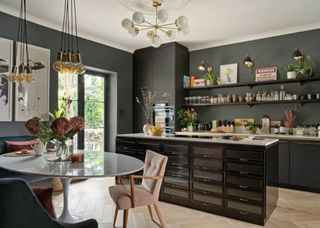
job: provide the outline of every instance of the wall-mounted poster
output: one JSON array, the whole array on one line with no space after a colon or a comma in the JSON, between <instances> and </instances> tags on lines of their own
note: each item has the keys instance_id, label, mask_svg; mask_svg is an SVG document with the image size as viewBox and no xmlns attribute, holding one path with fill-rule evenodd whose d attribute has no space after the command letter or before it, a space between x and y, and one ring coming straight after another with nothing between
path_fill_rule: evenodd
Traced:
<instances>
[{"instance_id":1,"label":"wall-mounted poster","mask_svg":"<svg viewBox=\"0 0 320 228\"><path fill-rule=\"evenodd\" d=\"M50 51L51 50L31 45L28 45L29 49L29 54L30 64L33 70L32 71L35 77L35 81L31 83L23 82L25 83L16 83L15 100L15 121L25 121L35 116L39 117L43 115L47 115L49 112L49 93L50 71ZM19 53L21 43L16 42L17 53ZM17 62L20 62L18 58Z\"/></svg>"},{"instance_id":2,"label":"wall-mounted poster","mask_svg":"<svg viewBox=\"0 0 320 228\"><path fill-rule=\"evenodd\" d=\"M12 61L13 47L13 41L1 38L0 39L0 121L11 121L12 119L12 83L8 82L7 76L11 68Z\"/></svg>"},{"instance_id":3,"label":"wall-mounted poster","mask_svg":"<svg viewBox=\"0 0 320 228\"><path fill-rule=\"evenodd\" d=\"M273 80L277 80L277 67L268 67L264 68L260 68L256 69L256 82L267 81Z\"/></svg>"},{"instance_id":4,"label":"wall-mounted poster","mask_svg":"<svg viewBox=\"0 0 320 228\"><path fill-rule=\"evenodd\" d=\"M233 84L237 83L237 82L238 64L236 63L232 64L230 64L222 65L220 67L220 76L221 84Z\"/></svg>"}]
</instances>

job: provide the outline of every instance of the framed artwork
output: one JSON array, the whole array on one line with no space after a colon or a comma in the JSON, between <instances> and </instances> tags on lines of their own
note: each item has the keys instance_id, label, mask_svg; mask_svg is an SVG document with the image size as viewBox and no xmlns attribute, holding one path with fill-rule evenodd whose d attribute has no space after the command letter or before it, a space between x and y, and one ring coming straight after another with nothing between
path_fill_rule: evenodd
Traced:
<instances>
[{"instance_id":1,"label":"framed artwork","mask_svg":"<svg viewBox=\"0 0 320 228\"><path fill-rule=\"evenodd\" d=\"M222 65L220 67L220 76L221 84L236 84L237 82L238 64L236 63L232 64L230 64Z\"/></svg>"},{"instance_id":2,"label":"framed artwork","mask_svg":"<svg viewBox=\"0 0 320 228\"><path fill-rule=\"evenodd\" d=\"M12 83L9 82L7 78L12 66L13 44L14 43L10 40L0 38L0 121L12 121Z\"/></svg>"},{"instance_id":3,"label":"framed artwork","mask_svg":"<svg viewBox=\"0 0 320 228\"><path fill-rule=\"evenodd\" d=\"M16 83L15 92L15 121L26 121L31 118L36 116L39 117L43 115L47 115L49 112L49 94L50 72L50 51L51 50L31 45L28 45L29 49L29 54L30 64L32 68L33 75L35 76L35 81L31 83ZM19 53L21 43L16 42L17 53ZM16 62L20 62L19 60Z\"/></svg>"}]
</instances>

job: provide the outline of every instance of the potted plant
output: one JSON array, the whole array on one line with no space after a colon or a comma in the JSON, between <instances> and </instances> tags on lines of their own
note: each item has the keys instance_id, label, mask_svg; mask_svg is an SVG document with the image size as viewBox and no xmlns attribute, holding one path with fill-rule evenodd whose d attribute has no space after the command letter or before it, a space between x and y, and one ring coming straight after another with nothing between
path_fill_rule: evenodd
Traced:
<instances>
[{"instance_id":1,"label":"potted plant","mask_svg":"<svg viewBox=\"0 0 320 228\"><path fill-rule=\"evenodd\" d=\"M191 108L189 109L182 109L177 112L177 116L180 122L180 126L183 128L187 127L187 130L190 132L192 132L198 121L198 116L195 110L196 109Z\"/></svg>"},{"instance_id":2,"label":"potted plant","mask_svg":"<svg viewBox=\"0 0 320 228\"><path fill-rule=\"evenodd\" d=\"M209 68L208 69L206 73L203 77L203 79L207 80L206 81L206 85L208 86L213 85L217 83L217 78L214 74L212 69L211 67Z\"/></svg>"},{"instance_id":3,"label":"potted plant","mask_svg":"<svg viewBox=\"0 0 320 228\"><path fill-rule=\"evenodd\" d=\"M288 66L283 69L287 72L287 79L296 79L299 66L297 65L299 64L294 64L290 63L292 64L288 64Z\"/></svg>"},{"instance_id":4,"label":"potted plant","mask_svg":"<svg viewBox=\"0 0 320 228\"><path fill-rule=\"evenodd\" d=\"M307 56L304 61L298 64L299 66L297 70L297 76L308 77L312 76L314 64L312 61L310 56Z\"/></svg>"},{"instance_id":5,"label":"potted plant","mask_svg":"<svg viewBox=\"0 0 320 228\"><path fill-rule=\"evenodd\" d=\"M136 96L136 101L140 106L141 104L144 113L145 119L145 123L143 127L143 131L145 135L149 135L149 133L153 126L152 124L153 112L153 107L156 101L157 94L158 93L154 92L148 88L142 88L141 91L142 97L142 101L137 97ZM159 100L163 100L163 99L168 97L171 95L168 93L164 93L159 99Z\"/></svg>"}]
</instances>

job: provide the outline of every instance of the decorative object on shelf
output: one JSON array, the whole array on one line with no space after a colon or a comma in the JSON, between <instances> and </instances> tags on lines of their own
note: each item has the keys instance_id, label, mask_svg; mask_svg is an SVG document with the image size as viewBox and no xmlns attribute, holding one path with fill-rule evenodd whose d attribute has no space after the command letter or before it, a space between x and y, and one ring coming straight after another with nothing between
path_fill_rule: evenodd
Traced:
<instances>
[{"instance_id":1,"label":"decorative object on shelf","mask_svg":"<svg viewBox=\"0 0 320 228\"><path fill-rule=\"evenodd\" d=\"M85 74L85 68L82 62L81 55L79 49L77 19L76 0L64 0L64 12L62 28L61 35L60 50L58 54L57 60L53 63L53 69L57 72L64 74Z\"/></svg>"},{"instance_id":2,"label":"decorative object on shelf","mask_svg":"<svg viewBox=\"0 0 320 228\"><path fill-rule=\"evenodd\" d=\"M285 111L286 121L285 120L284 125L285 127L290 129L293 128L293 124L296 117L295 116L293 112L294 111L288 110Z\"/></svg>"},{"instance_id":3,"label":"decorative object on shelf","mask_svg":"<svg viewBox=\"0 0 320 228\"><path fill-rule=\"evenodd\" d=\"M183 78L183 87L186 88L190 87L190 77L186 75L184 75Z\"/></svg>"},{"instance_id":4,"label":"decorative object on shelf","mask_svg":"<svg viewBox=\"0 0 320 228\"><path fill-rule=\"evenodd\" d=\"M149 128L149 135L154 136L161 136L163 134L164 130L161 126L152 126L150 130Z\"/></svg>"},{"instance_id":5,"label":"decorative object on shelf","mask_svg":"<svg viewBox=\"0 0 320 228\"><path fill-rule=\"evenodd\" d=\"M158 32L162 32L168 38L172 40L176 38L177 32L181 33L183 35L187 35L189 32L188 20L185 16L181 16L176 19L174 23L167 23L168 17L168 13L166 9L170 9L179 7L181 8L188 4L190 0L152 0L148 1L142 0L120 0L120 3L125 7L136 12L132 16L132 21L128 18L123 19L121 23L122 27L127 30L129 34L133 36L137 36L140 31L147 31L147 38L151 41L152 46L156 48L160 46L162 42ZM143 14L143 10L147 13L155 13L155 21L156 22L152 23L146 20Z\"/></svg>"},{"instance_id":6,"label":"decorative object on shelf","mask_svg":"<svg viewBox=\"0 0 320 228\"><path fill-rule=\"evenodd\" d=\"M12 69L8 76L8 80L11 82L17 82L21 83L25 82L30 83L34 81L35 80L35 76L33 74L30 63L28 43L28 37L26 13L26 0L21 0L20 5L20 13L18 27L18 33L17 38L15 58L16 58L15 65L12 66Z\"/></svg>"},{"instance_id":7,"label":"decorative object on shelf","mask_svg":"<svg viewBox=\"0 0 320 228\"><path fill-rule=\"evenodd\" d=\"M35 65L34 66L38 69L33 71L33 74L37 80L32 83L15 83L15 110L14 114L15 118L15 121L26 121L34 116L38 116L49 113L49 102L50 68L50 50L45 48L39 47L32 45L28 45L29 51L29 58L34 60Z\"/></svg>"},{"instance_id":8,"label":"decorative object on shelf","mask_svg":"<svg viewBox=\"0 0 320 228\"><path fill-rule=\"evenodd\" d=\"M256 76L255 81L257 82L268 81L277 80L277 67L267 67L265 68L260 68L256 69Z\"/></svg>"},{"instance_id":9,"label":"decorative object on shelf","mask_svg":"<svg viewBox=\"0 0 320 228\"><path fill-rule=\"evenodd\" d=\"M297 77L308 77L312 76L314 64L312 61L310 56L307 56L307 57L300 61L296 63L292 63L288 64L288 66L283 68L287 73L287 79L294 79Z\"/></svg>"},{"instance_id":10,"label":"decorative object on shelf","mask_svg":"<svg viewBox=\"0 0 320 228\"><path fill-rule=\"evenodd\" d=\"M302 62L304 60L304 56L303 55L299 49L297 45L296 48L292 54L291 57L292 58L298 62Z\"/></svg>"},{"instance_id":11,"label":"decorative object on shelf","mask_svg":"<svg viewBox=\"0 0 320 228\"><path fill-rule=\"evenodd\" d=\"M270 134L271 132L271 120L269 116L268 115L264 115L261 119L261 130L260 128L261 133L266 134Z\"/></svg>"},{"instance_id":12,"label":"decorative object on shelf","mask_svg":"<svg viewBox=\"0 0 320 228\"><path fill-rule=\"evenodd\" d=\"M181 128L183 128L187 127L188 131L193 131L194 129L194 128L198 122L198 117L197 113L194 108L189 108L191 109L181 109L177 112L177 116L179 120L179 125L180 123Z\"/></svg>"},{"instance_id":13,"label":"decorative object on shelf","mask_svg":"<svg viewBox=\"0 0 320 228\"><path fill-rule=\"evenodd\" d=\"M9 83L8 79L8 75L11 67L12 61L13 46L13 42L9 40L1 38L0 39L0 92L0 121L12 121L12 83Z\"/></svg>"},{"instance_id":14,"label":"decorative object on shelf","mask_svg":"<svg viewBox=\"0 0 320 228\"><path fill-rule=\"evenodd\" d=\"M222 65L220 67L220 76L221 84L236 84L237 82L237 76L238 64L236 63L232 64L230 64Z\"/></svg>"},{"instance_id":15,"label":"decorative object on shelf","mask_svg":"<svg viewBox=\"0 0 320 228\"><path fill-rule=\"evenodd\" d=\"M142 102L137 96L136 98L136 102L140 105L142 105L143 113L144 111L145 120L145 124L143 127L143 131L145 135L148 135L149 134L149 130L153 127L152 123L153 111L154 110L153 107L157 99L157 94L158 93L154 92L148 88L141 88ZM164 93L158 100L160 101L164 99L169 97L171 95L168 93Z\"/></svg>"},{"instance_id":16,"label":"decorative object on shelf","mask_svg":"<svg viewBox=\"0 0 320 228\"><path fill-rule=\"evenodd\" d=\"M75 135L80 132L84 130L84 118L76 116L68 119L67 117L70 112L71 100L68 98L64 98L62 103L58 110L53 114L49 113L49 120L45 117L34 117L28 120L25 125L29 132L34 135L38 137L40 141L44 144L48 142L52 142L56 145L58 161L69 161L71 152L70 149L70 144L69 144Z\"/></svg>"},{"instance_id":17,"label":"decorative object on shelf","mask_svg":"<svg viewBox=\"0 0 320 228\"><path fill-rule=\"evenodd\" d=\"M214 75L213 71L213 67L209 65L206 61L202 60L201 64L198 66L198 70L203 73L204 73L203 79L207 80L206 81L206 85L208 86L212 85L217 84L217 77Z\"/></svg>"}]
</instances>

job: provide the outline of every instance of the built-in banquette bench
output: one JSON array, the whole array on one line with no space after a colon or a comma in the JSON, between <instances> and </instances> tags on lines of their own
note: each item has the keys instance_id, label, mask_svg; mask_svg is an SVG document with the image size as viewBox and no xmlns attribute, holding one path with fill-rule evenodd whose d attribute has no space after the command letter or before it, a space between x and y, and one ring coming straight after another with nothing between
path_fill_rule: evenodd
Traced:
<instances>
[{"instance_id":1,"label":"built-in banquette bench","mask_svg":"<svg viewBox=\"0 0 320 228\"><path fill-rule=\"evenodd\" d=\"M19 178L23 179L29 183L31 183L46 179L49 179L46 177L38 175L24 174L19 173L5 170L1 168L0 169L0 178ZM5 141L23 141L32 140L36 138L32 136L11 136L9 137L0 137L0 155L6 153L7 151Z\"/></svg>"}]
</instances>

